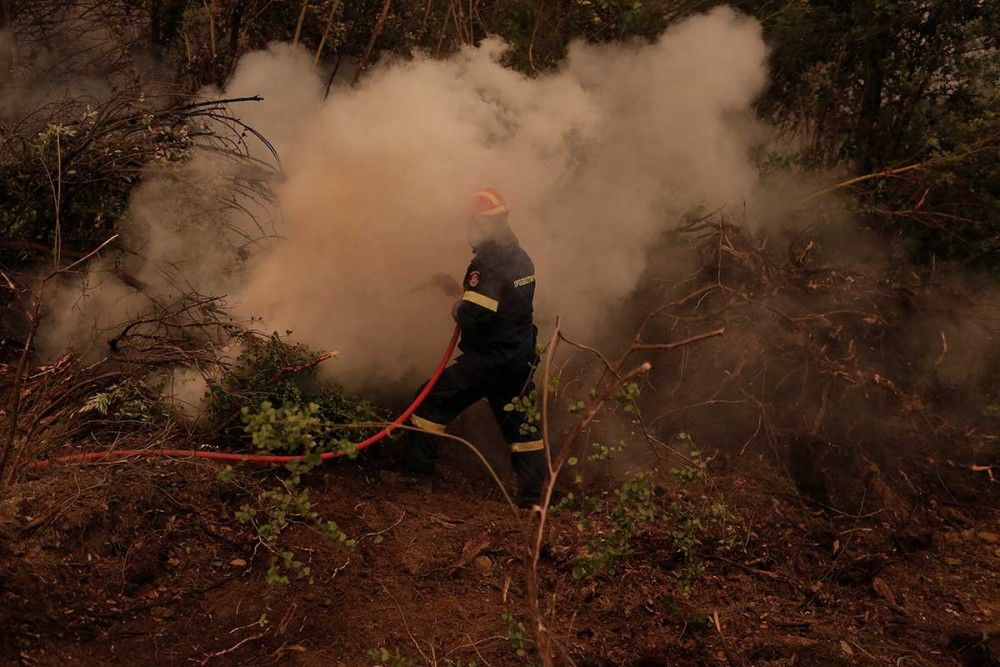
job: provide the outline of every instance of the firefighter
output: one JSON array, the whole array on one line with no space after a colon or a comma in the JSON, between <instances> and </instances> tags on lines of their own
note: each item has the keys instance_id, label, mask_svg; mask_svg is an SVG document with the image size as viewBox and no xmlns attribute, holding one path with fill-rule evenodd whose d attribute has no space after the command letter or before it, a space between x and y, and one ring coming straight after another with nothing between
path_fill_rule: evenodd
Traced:
<instances>
[{"instance_id":1,"label":"firefighter","mask_svg":"<svg viewBox=\"0 0 1000 667\"><path fill-rule=\"evenodd\" d=\"M460 290L454 280L455 303L452 313L461 330L459 347L462 353L444 372L437 384L411 418L412 425L431 432L442 432L463 410L485 397L510 448L512 465L518 481L517 503L523 508L538 504L547 469L543 441L537 431L525 422L525 412L508 408L514 398L528 396L533 389L532 375L538 361L536 346L537 329L533 322L534 265L508 224L508 207L498 192L485 188L474 195L472 212L467 223L468 239L474 253ZM429 489L439 438L425 433L411 432L409 458L410 483Z\"/></svg>"}]
</instances>

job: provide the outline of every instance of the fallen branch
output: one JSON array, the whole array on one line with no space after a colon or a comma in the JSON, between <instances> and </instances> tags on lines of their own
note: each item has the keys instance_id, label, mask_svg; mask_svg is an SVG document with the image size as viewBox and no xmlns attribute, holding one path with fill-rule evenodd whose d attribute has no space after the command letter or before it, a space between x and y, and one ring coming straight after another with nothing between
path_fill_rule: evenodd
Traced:
<instances>
[{"instance_id":1,"label":"fallen branch","mask_svg":"<svg viewBox=\"0 0 1000 667\"><path fill-rule=\"evenodd\" d=\"M636 343L632 345L631 351L648 350L672 350L703 340L724 335L725 331L725 326L716 330L696 335L679 341L668 343Z\"/></svg>"},{"instance_id":2,"label":"fallen branch","mask_svg":"<svg viewBox=\"0 0 1000 667\"><path fill-rule=\"evenodd\" d=\"M267 633L265 631L246 638L234 645L228 648L208 655L203 658L200 664L203 666L207 664L211 659L218 657L234 652L249 642L263 638Z\"/></svg>"},{"instance_id":3,"label":"fallen branch","mask_svg":"<svg viewBox=\"0 0 1000 667\"><path fill-rule=\"evenodd\" d=\"M280 369L282 374L288 374L297 373L312 368L329 359L338 357L340 351L329 351L312 360L298 365L286 366Z\"/></svg>"}]
</instances>

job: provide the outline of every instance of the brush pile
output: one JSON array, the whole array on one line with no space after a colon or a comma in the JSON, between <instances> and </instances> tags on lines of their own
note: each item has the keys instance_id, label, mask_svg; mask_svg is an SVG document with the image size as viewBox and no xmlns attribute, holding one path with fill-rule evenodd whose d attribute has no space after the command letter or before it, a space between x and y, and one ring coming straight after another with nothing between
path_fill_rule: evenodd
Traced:
<instances>
[{"instance_id":1,"label":"brush pile","mask_svg":"<svg viewBox=\"0 0 1000 667\"><path fill-rule=\"evenodd\" d=\"M840 268L824 257L824 238L801 233L779 248L779 236L752 233L723 215L682 224L669 244L697 243L700 258L693 272L681 279L652 267L645 284L656 286L635 297L636 307L658 302L642 335L659 340L682 339L703 331L723 328L726 334L715 345L683 347L674 358L660 359L643 407L646 428L668 439L679 432L693 433L705 447L718 447L733 467L742 467L760 454L791 477L801 494L820 505L854 513L890 506L901 521L929 490L958 495L973 491L947 480L979 476L993 481L1000 455L1000 302L990 290L933 267L922 273L886 258L853 261Z\"/></svg>"},{"instance_id":2,"label":"brush pile","mask_svg":"<svg viewBox=\"0 0 1000 667\"><path fill-rule=\"evenodd\" d=\"M8 446L3 452L9 479L20 478L25 463L50 456L107 449L192 448L209 444L244 449L249 444L240 418L243 408L255 410L265 401L277 406L317 403L319 416L331 423L373 422L385 417L367 401L347 395L338 385L319 379L319 365L336 354L321 354L276 333L269 335L247 328L228 315L221 299L190 294L169 303L153 303L151 311L124 323L113 335L102 335L101 355L96 362L69 352L48 363L33 364L34 350L7 348L8 356L0 366L0 382L6 414L18 415L3 435ZM87 358L98 356L92 350Z\"/></svg>"}]
</instances>

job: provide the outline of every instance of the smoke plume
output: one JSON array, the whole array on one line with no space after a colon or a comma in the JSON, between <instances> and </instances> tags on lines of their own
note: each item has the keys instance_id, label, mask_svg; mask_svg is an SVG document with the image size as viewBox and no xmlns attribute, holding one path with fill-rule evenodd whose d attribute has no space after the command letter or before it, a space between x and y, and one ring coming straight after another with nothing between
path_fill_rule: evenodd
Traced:
<instances>
[{"instance_id":1,"label":"smoke plume","mask_svg":"<svg viewBox=\"0 0 1000 667\"><path fill-rule=\"evenodd\" d=\"M421 57L376 67L356 89L334 89L324 101L323 80L304 51L282 43L243 58L224 92L227 97L262 95L264 102L239 107L241 118L269 138L280 156L284 177L276 190L277 239L234 269L229 231L212 240L183 202L209 186L215 162L200 158L173 176L149 178L133 197L128 223L149 259L139 278L168 290L156 267L169 262L202 292L224 292L239 315L261 318L267 329L294 331L295 338L319 349L339 349L339 360L328 364L340 380L358 387L414 379L431 366L451 327L448 298L428 286L429 277L440 271L460 277L470 257L463 227L471 193L483 185L498 189L510 203L512 226L537 265L538 319L543 329L559 314L571 332L586 337L610 317L636 286L645 266L646 251L669 223L696 206L734 206L753 219L759 179L749 156L756 129L750 106L765 85L767 52L758 23L724 7L677 24L653 43L599 46L575 43L557 71L530 78L503 66L504 44L492 38L444 60ZM77 338L97 312L104 321L140 306L116 287L113 298L98 298L91 308L74 300L49 340L63 342ZM227 230L251 227L251 222L232 209L224 212Z\"/></svg>"}]
</instances>

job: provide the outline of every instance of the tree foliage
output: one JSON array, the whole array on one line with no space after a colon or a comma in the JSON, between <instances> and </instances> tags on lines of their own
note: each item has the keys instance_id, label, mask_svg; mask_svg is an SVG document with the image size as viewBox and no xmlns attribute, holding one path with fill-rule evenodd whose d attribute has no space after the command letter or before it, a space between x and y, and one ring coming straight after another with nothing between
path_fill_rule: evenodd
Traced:
<instances>
[{"instance_id":1,"label":"tree foliage","mask_svg":"<svg viewBox=\"0 0 1000 667\"><path fill-rule=\"evenodd\" d=\"M883 0L855 0L844 3L796 0L779 4L751 2L739 4L762 20L772 50L770 87L758 106L763 115L805 138L800 162L807 167L824 167L845 163L860 173L891 172L866 183L855 192L869 222L891 235L902 234L915 241L917 255L959 259L994 268L1000 261L1000 57L1000 7L996 3L962 0L924 3ZM915 165L927 166L904 172L895 169Z\"/></svg>"},{"instance_id":2,"label":"tree foliage","mask_svg":"<svg viewBox=\"0 0 1000 667\"><path fill-rule=\"evenodd\" d=\"M73 102L53 105L51 95L30 109L11 110L0 95L0 194L6 203L0 219L6 237L50 247L58 227L70 241L81 236L82 228L113 227L145 163L182 156L191 138L184 119L162 111L207 85L224 85L241 55L279 39L306 47L328 80L354 80L377 59L409 57L418 52L441 56L494 34L510 43L509 64L532 75L557 66L572 39L600 42L653 39L676 20L721 3L689 0L489 0L464 4L456 0L303 0L281 4L262 0L167 0L113 1L99 5L75 0L3 0L0 21L0 64L17 79L45 77L50 88ZM799 169L834 168L853 174L886 173L857 185L853 193L866 222L889 235L910 239L916 257L956 259L991 269L1000 263L999 171L1000 5L980 0L946 0L930 3L889 0L734 0L732 4L761 21L770 50L771 83L757 105L760 116L783 129L796 148L785 164ZM76 84L99 76L116 88L111 96ZM153 79L163 96L149 97L145 90ZM64 186L53 206L54 173ZM900 167L927 165L901 172Z\"/></svg>"}]
</instances>

